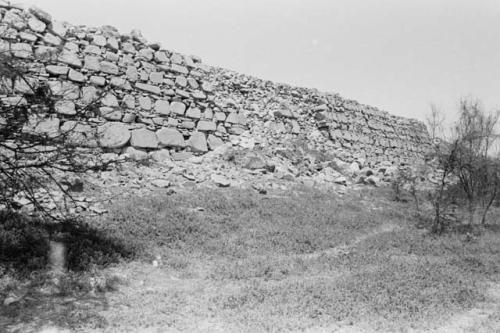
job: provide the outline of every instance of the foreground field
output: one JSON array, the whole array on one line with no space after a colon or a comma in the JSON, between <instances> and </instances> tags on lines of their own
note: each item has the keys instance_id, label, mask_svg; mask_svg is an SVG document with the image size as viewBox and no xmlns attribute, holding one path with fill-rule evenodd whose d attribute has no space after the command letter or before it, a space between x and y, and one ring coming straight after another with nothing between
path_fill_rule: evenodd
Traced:
<instances>
[{"instance_id":1,"label":"foreground field","mask_svg":"<svg viewBox=\"0 0 500 333\"><path fill-rule=\"evenodd\" d=\"M115 204L105 218L90 223L104 238L76 239L69 244L69 266L78 271L55 293L46 293L47 283L35 284L32 277L24 284L5 275L2 280L4 295L24 287L25 295L21 301L1 308L0 317L1 331L13 332L38 331L48 327L87 332L369 332L500 332L500 233L494 224L476 235L450 232L438 237L429 234L413 216L411 205L392 201L384 189L354 191L344 196L305 188L261 195L249 190L201 190L171 195L159 191L148 198L138 198ZM93 280L90 287L80 281ZM111 265L104 269L94 263Z\"/></svg>"}]
</instances>

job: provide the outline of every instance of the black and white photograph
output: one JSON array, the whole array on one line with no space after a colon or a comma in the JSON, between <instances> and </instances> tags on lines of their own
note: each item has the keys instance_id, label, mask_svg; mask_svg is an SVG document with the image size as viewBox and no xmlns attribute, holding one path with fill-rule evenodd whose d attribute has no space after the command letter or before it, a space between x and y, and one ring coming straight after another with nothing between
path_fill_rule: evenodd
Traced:
<instances>
[{"instance_id":1,"label":"black and white photograph","mask_svg":"<svg viewBox=\"0 0 500 333\"><path fill-rule=\"evenodd\" d=\"M0 333L495 333L500 331L500 0L0 0Z\"/></svg>"}]
</instances>

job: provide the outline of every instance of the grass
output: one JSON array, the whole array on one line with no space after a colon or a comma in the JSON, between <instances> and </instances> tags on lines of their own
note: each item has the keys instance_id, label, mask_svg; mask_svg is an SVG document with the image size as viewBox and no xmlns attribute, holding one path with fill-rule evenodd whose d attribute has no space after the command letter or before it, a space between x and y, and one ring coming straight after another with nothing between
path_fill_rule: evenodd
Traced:
<instances>
[{"instance_id":1,"label":"grass","mask_svg":"<svg viewBox=\"0 0 500 333\"><path fill-rule=\"evenodd\" d=\"M108 246L81 260L103 274L126 276L118 285L120 293L112 292L116 287L102 289L107 306L92 318L111 332L148 327L173 327L187 331L202 331L201 327L233 332L264 331L275 332L298 331L315 328L331 329L344 326L363 327L382 332L404 331L410 328L431 328L448 318L474 308L488 300L487 283L500 282L500 242L498 227L491 226L480 235L471 239L459 233L450 232L438 237L416 227L420 223L412 217L412 207L408 204L391 201L384 189L365 190L340 197L334 193L306 188L294 188L283 192L276 192L264 196L250 190L236 189L197 189L190 193L171 195L159 191L146 198L137 198L114 205L107 216L91 222L89 228L113 239L113 244L126 244L126 251L115 251L116 256L108 256ZM89 240L79 243L81 250L102 243ZM151 265L152 259L159 261L159 268ZM128 258L129 263L118 261L117 257Z\"/></svg>"}]
</instances>

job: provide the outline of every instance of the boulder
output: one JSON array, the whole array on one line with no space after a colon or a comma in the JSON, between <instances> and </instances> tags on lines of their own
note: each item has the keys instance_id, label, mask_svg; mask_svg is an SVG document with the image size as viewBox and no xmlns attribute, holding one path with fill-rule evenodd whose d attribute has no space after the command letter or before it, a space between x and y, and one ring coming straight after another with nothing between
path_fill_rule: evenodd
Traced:
<instances>
[{"instance_id":1,"label":"boulder","mask_svg":"<svg viewBox=\"0 0 500 333\"><path fill-rule=\"evenodd\" d=\"M210 134L208 137L207 141L208 145L211 150L214 150L223 145L224 145L224 141L220 138L214 135Z\"/></svg>"},{"instance_id":2,"label":"boulder","mask_svg":"<svg viewBox=\"0 0 500 333\"><path fill-rule=\"evenodd\" d=\"M185 144L183 135L177 130L173 128L162 128L156 132L156 135L158 139L160 147L164 147L181 148L185 147Z\"/></svg>"},{"instance_id":3,"label":"boulder","mask_svg":"<svg viewBox=\"0 0 500 333\"><path fill-rule=\"evenodd\" d=\"M154 132L144 128L131 131L131 135L130 142L131 146L135 148L148 148L153 149L158 147L158 138Z\"/></svg>"},{"instance_id":4,"label":"boulder","mask_svg":"<svg viewBox=\"0 0 500 333\"><path fill-rule=\"evenodd\" d=\"M117 122L110 122L103 125L98 128L98 132L99 144L104 148L108 148L112 149L124 147L130 140L131 134L127 126L121 123Z\"/></svg>"},{"instance_id":5,"label":"boulder","mask_svg":"<svg viewBox=\"0 0 500 333\"><path fill-rule=\"evenodd\" d=\"M191 151L196 152L203 153L208 151L208 148L206 139L205 135L201 132L193 132L191 136L188 141L188 145L191 149Z\"/></svg>"}]
</instances>

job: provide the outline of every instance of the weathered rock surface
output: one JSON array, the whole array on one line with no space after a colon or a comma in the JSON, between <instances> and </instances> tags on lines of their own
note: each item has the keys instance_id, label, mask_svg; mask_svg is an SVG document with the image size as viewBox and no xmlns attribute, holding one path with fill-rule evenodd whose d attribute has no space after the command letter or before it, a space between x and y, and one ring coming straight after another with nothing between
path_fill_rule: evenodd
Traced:
<instances>
[{"instance_id":1,"label":"weathered rock surface","mask_svg":"<svg viewBox=\"0 0 500 333\"><path fill-rule=\"evenodd\" d=\"M102 147L107 148L121 148L125 146L129 142L131 135L129 130L126 125L116 122L109 122L99 127L98 130L99 142Z\"/></svg>"}]
</instances>

